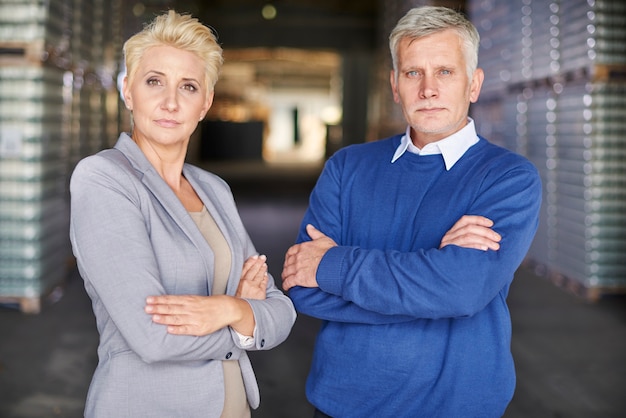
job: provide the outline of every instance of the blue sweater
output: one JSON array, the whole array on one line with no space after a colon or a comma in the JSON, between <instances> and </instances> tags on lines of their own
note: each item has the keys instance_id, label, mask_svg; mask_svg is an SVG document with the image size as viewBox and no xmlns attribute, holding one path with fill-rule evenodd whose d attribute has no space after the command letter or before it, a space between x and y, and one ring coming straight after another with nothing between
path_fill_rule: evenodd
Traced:
<instances>
[{"instance_id":1,"label":"blue sweater","mask_svg":"<svg viewBox=\"0 0 626 418\"><path fill-rule=\"evenodd\" d=\"M511 282L530 245L537 227L541 195L540 177L534 166L522 157L481 139L447 172L441 155L418 156L407 152L394 163L390 162L402 136L396 136L385 140L346 147L329 159L310 197L310 204L299 233L298 242L309 240L304 228L309 222L339 243L322 258L317 273L318 288L293 287L289 293L299 312L323 320L317 339L306 389L308 400L322 411L336 418L353 417L497 417L503 414L513 395L515 384L515 371L510 349L511 327L506 299ZM450 245L438 250L442 236L465 214L486 216L495 222L493 229L502 235L501 250L481 251Z\"/></svg>"}]
</instances>

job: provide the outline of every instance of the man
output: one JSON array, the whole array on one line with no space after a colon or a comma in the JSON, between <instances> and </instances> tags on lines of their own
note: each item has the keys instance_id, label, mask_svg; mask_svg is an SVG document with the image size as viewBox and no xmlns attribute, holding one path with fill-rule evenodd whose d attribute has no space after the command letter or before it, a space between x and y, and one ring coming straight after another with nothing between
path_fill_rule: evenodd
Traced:
<instances>
[{"instance_id":1,"label":"man","mask_svg":"<svg viewBox=\"0 0 626 418\"><path fill-rule=\"evenodd\" d=\"M497 417L503 414L514 393L515 373L510 347L511 327L506 299L513 276L525 256L537 227L542 188L537 171L525 158L493 145L477 135L473 121L468 117L469 105L478 99L484 73L477 66L479 36L474 26L457 12L437 6L412 9L399 22L389 37L393 66L390 78L394 99L401 106L408 125L406 133L383 140L346 147L329 159L313 191L296 244L287 251L282 278L298 311L323 320L316 343L306 391L318 417Z\"/></svg>"}]
</instances>

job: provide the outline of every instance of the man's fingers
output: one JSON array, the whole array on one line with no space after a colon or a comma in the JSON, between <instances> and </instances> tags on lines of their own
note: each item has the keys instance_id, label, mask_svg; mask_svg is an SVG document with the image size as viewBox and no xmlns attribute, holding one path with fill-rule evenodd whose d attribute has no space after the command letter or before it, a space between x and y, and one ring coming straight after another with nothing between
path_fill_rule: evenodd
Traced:
<instances>
[{"instance_id":1,"label":"man's fingers","mask_svg":"<svg viewBox=\"0 0 626 418\"><path fill-rule=\"evenodd\" d=\"M493 241L500 242L501 238L500 234L487 227L474 225L469 225L458 232L462 235L469 236L474 236L483 237Z\"/></svg>"},{"instance_id":2,"label":"man's fingers","mask_svg":"<svg viewBox=\"0 0 626 418\"><path fill-rule=\"evenodd\" d=\"M499 243L503 237L492 229L494 223L489 219L482 216L472 215L465 215L458 220L455 224L444 236L441 241L440 248L450 245L456 245L465 248L479 249L484 251L489 250L498 250L500 247Z\"/></svg>"},{"instance_id":3,"label":"man's fingers","mask_svg":"<svg viewBox=\"0 0 626 418\"><path fill-rule=\"evenodd\" d=\"M292 283L292 281L288 279L287 279L283 281L283 290L286 291L287 291L294 286Z\"/></svg>"},{"instance_id":4,"label":"man's fingers","mask_svg":"<svg viewBox=\"0 0 626 418\"><path fill-rule=\"evenodd\" d=\"M325 236L322 232L315 228L312 224L308 224L306 227L307 234L308 234L310 238L314 240L320 238L325 237Z\"/></svg>"},{"instance_id":5,"label":"man's fingers","mask_svg":"<svg viewBox=\"0 0 626 418\"><path fill-rule=\"evenodd\" d=\"M463 236L472 236L474 235L483 237L498 242L501 240L501 236L492 229L493 223L490 219L481 216L465 215L447 232L445 237L448 241L463 238Z\"/></svg>"},{"instance_id":6,"label":"man's fingers","mask_svg":"<svg viewBox=\"0 0 626 418\"><path fill-rule=\"evenodd\" d=\"M459 219L455 225L460 227L468 225L478 225L487 227L491 227L494 224L492 220L483 216L477 215L464 215Z\"/></svg>"},{"instance_id":7,"label":"man's fingers","mask_svg":"<svg viewBox=\"0 0 626 418\"><path fill-rule=\"evenodd\" d=\"M466 248L471 248L483 250L489 250L487 249L497 250L500 248L499 239L493 239L486 237L482 235L474 234L468 233L470 234L463 234L458 236L443 238L440 249L448 245L455 245Z\"/></svg>"},{"instance_id":8,"label":"man's fingers","mask_svg":"<svg viewBox=\"0 0 626 418\"><path fill-rule=\"evenodd\" d=\"M282 274L281 272L281 277L283 281L287 280L293 273L294 271L293 267L289 264L290 265L286 264L283 267Z\"/></svg>"}]
</instances>

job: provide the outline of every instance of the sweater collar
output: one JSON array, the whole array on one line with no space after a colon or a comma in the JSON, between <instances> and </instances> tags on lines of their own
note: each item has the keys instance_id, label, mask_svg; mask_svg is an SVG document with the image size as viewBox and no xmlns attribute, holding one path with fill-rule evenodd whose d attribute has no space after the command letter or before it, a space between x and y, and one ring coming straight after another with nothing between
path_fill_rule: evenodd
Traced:
<instances>
[{"instance_id":1,"label":"sweater collar","mask_svg":"<svg viewBox=\"0 0 626 418\"><path fill-rule=\"evenodd\" d=\"M432 155L441 154L444 160L446 170L450 170L454 165L472 145L476 144L479 140L473 119L468 117L468 123L459 131L443 139L433 143L427 144L424 148L420 149L414 145L410 137L410 126L408 126L404 135L402 136L401 141L394 154L391 163L393 163L401 157L407 151L414 154L421 155Z\"/></svg>"}]
</instances>

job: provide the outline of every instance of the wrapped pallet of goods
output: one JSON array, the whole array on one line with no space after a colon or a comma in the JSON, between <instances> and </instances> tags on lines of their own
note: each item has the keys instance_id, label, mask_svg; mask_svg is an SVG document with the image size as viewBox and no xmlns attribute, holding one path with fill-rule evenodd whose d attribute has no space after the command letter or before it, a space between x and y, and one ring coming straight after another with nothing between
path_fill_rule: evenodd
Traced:
<instances>
[{"instance_id":1,"label":"wrapped pallet of goods","mask_svg":"<svg viewBox=\"0 0 626 418\"><path fill-rule=\"evenodd\" d=\"M67 191L68 120L70 109L67 80L71 78L68 29L71 16L71 1L58 1L0 0L0 303L15 305L25 313L39 313L44 298L56 294L66 277L71 261L71 251L68 237L69 209Z\"/></svg>"},{"instance_id":2,"label":"wrapped pallet of goods","mask_svg":"<svg viewBox=\"0 0 626 418\"><path fill-rule=\"evenodd\" d=\"M516 2L501 0L472 0L468 2L469 17L478 24L482 34L478 63L494 81L487 85L472 111L482 116L490 114L500 115L499 120L489 123L500 128L491 130L493 140L527 156L537 167L541 175L544 189L539 229L525 263L565 288L592 301L612 293L626 293L626 219L623 214L626 207L626 117L626 52L624 48L626 21L626 3L607 0L523 0ZM503 36L502 27L510 28L510 37ZM498 105L507 111L494 112ZM505 64L498 62L502 58L508 58Z\"/></svg>"}]
</instances>

